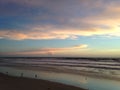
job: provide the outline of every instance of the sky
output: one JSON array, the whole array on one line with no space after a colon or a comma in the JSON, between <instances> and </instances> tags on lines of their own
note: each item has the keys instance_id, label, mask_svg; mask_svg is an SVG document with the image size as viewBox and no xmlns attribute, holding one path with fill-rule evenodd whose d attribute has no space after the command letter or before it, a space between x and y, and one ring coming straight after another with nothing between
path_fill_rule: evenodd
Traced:
<instances>
[{"instance_id":1,"label":"sky","mask_svg":"<svg viewBox=\"0 0 120 90\"><path fill-rule=\"evenodd\" d=\"M48 57L120 57L120 0L0 0L0 56L27 56Z\"/></svg>"}]
</instances>

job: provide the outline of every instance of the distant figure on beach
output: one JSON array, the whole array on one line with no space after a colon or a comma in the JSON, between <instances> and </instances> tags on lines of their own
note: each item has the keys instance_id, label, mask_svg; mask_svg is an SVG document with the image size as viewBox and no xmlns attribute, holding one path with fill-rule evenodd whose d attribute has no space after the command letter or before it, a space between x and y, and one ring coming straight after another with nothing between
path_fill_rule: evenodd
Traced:
<instances>
[{"instance_id":1,"label":"distant figure on beach","mask_svg":"<svg viewBox=\"0 0 120 90\"><path fill-rule=\"evenodd\" d=\"M8 75L8 72L5 73Z\"/></svg>"},{"instance_id":2,"label":"distant figure on beach","mask_svg":"<svg viewBox=\"0 0 120 90\"><path fill-rule=\"evenodd\" d=\"M37 75L35 73L35 78L37 78Z\"/></svg>"},{"instance_id":3,"label":"distant figure on beach","mask_svg":"<svg viewBox=\"0 0 120 90\"><path fill-rule=\"evenodd\" d=\"M23 73L21 73L21 77L23 77Z\"/></svg>"}]
</instances>

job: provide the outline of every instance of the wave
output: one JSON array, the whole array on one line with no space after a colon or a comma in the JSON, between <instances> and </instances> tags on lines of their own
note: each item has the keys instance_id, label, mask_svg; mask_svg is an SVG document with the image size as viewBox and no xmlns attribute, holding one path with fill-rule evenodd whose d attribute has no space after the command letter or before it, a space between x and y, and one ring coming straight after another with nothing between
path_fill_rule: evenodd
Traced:
<instances>
[{"instance_id":1,"label":"wave","mask_svg":"<svg viewBox=\"0 0 120 90\"><path fill-rule=\"evenodd\" d=\"M51 67L65 69L80 70L85 71L89 71L97 73L108 73L114 75L112 74L116 75L120 74L120 59L114 58L109 59L111 58L46 58L30 57L32 58L28 57L27 58L23 57L15 57L17 58L13 57L15 58L0 58L0 66L14 66L21 67L25 66L28 67L26 66L33 67Z\"/></svg>"}]
</instances>

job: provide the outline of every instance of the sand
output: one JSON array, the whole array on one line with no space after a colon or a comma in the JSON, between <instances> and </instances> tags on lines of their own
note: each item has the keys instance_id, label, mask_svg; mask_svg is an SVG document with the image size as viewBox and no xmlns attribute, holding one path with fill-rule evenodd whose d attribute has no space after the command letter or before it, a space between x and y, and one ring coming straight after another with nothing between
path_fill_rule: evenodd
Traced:
<instances>
[{"instance_id":1,"label":"sand","mask_svg":"<svg viewBox=\"0 0 120 90\"><path fill-rule=\"evenodd\" d=\"M68 85L66 85L58 83L48 81L44 80L33 79L20 77L14 77L6 75L0 73L0 90L86 90L84 89L83 89L76 87Z\"/></svg>"}]
</instances>

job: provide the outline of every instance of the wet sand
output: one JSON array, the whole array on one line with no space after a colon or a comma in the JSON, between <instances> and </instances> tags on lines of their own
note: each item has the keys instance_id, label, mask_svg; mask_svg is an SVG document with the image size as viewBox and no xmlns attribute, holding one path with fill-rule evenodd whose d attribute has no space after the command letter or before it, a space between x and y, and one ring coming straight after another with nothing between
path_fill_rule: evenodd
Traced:
<instances>
[{"instance_id":1,"label":"wet sand","mask_svg":"<svg viewBox=\"0 0 120 90\"><path fill-rule=\"evenodd\" d=\"M103 74L103 72L93 72L89 71L77 70L73 69L75 70L63 68L51 67L46 67L42 66L36 67L32 67L26 66L28 67L22 66L24 67L13 67L16 68L19 70L26 70L39 71L44 71L51 72L52 71L58 73L66 73L73 74L82 75L87 77L98 78L110 80L120 81L120 77L118 77L119 74L114 75L108 74Z\"/></svg>"},{"instance_id":2,"label":"wet sand","mask_svg":"<svg viewBox=\"0 0 120 90\"><path fill-rule=\"evenodd\" d=\"M60 84L61 83L52 82L44 80L32 79L20 77L14 77L6 75L0 73L0 90L86 90L84 89L83 89L76 87L68 85Z\"/></svg>"}]
</instances>

